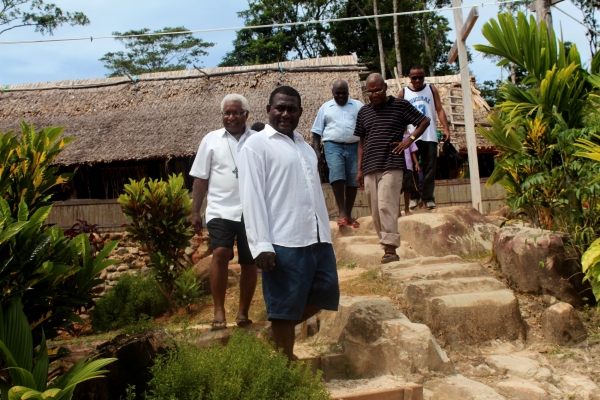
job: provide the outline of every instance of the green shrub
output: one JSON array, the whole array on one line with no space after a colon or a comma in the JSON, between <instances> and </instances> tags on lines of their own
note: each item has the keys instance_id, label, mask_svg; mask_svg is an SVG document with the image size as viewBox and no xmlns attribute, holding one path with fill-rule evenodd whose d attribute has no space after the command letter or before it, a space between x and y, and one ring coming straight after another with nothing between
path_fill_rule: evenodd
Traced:
<instances>
[{"instance_id":1,"label":"green shrub","mask_svg":"<svg viewBox=\"0 0 600 400\"><path fill-rule=\"evenodd\" d=\"M96 305L91 314L91 321L92 327L95 332L103 332L118 329L128 325L135 324L146 321L150 317L156 317L165 313L168 309L168 303L155 280L149 277L143 277L139 275L132 275L126 274L121 276L113 290L107 293L96 301Z\"/></svg>"},{"instance_id":2,"label":"green shrub","mask_svg":"<svg viewBox=\"0 0 600 400\"><path fill-rule=\"evenodd\" d=\"M275 353L269 344L240 329L235 329L227 346L216 345L207 349L199 349L186 343L164 356L160 356L151 370L153 377L150 383L150 393L146 395L147 400L198 400L202 399L225 400L248 399L258 400L263 399L331 399L330 395L321 381L320 373L314 376L308 367L302 363L294 363L289 368L287 364L287 358L280 353Z\"/></svg>"}]
</instances>

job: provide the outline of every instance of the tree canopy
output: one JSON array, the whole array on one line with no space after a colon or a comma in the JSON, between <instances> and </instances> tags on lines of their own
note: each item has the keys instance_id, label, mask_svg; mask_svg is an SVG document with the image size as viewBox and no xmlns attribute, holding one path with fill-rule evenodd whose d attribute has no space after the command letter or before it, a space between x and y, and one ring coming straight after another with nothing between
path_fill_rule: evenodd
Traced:
<instances>
[{"instance_id":1,"label":"tree canopy","mask_svg":"<svg viewBox=\"0 0 600 400\"><path fill-rule=\"evenodd\" d=\"M81 12L66 12L52 3L46 3L42 0L2 0L0 12L0 34L13 29L28 26L34 27L36 32L44 34L52 34L55 29L64 24L70 24L71 26L82 25L88 25L90 22L87 16Z\"/></svg>"},{"instance_id":2,"label":"tree canopy","mask_svg":"<svg viewBox=\"0 0 600 400\"><path fill-rule=\"evenodd\" d=\"M205 42L189 33L163 35L139 36L152 32L147 28L137 30L131 30L123 33L113 32L114 36L126 36L115 39L123 43L128 51L108 52L100 60L110 72L107 76L139 75L144 73L179 70L185 69L194 64L199 63L200 57L208 54L205 49L212 47L215 43ZM152 33L173 33L187 31L184 26L178 27L167 27Z\"/></svg>"},{"instance_id":3,"label":"tree canopy","mask_svg":"<svg viewBox=\"0 0 600 400\"><path fill-rule=\"evenodd\" d=\"M222 60L221 66L260 64L290 60L356 53L359 61L368 63L373 71L379 71L379 51L377 45L377 35L374 20L363 20L269 28L250 29L239 31L233 43L234 47ZM431 65L436 74L452 73L456 68L445 61L451 44L447 37L450 27L446 18L436 13L423 14L399 17L400 46L403 62L403 75L407 75L411 66L417 64L423 65L428 70ZM249 0L249 8L238 13L244 20L246 26L251 26L360 16L373 14L372 0L303 0L299 1L285 0ZM393 33L393 19L389 17L380 20L387 69L391 72L396 64ZM431 0L427 2L420 0L399 1L399 12L448 5L450 0ZM393 13L392 0L380 0L378 6L380 14ZM430 50L428 55L426 44Z\"/></svg>"}]
</instances>

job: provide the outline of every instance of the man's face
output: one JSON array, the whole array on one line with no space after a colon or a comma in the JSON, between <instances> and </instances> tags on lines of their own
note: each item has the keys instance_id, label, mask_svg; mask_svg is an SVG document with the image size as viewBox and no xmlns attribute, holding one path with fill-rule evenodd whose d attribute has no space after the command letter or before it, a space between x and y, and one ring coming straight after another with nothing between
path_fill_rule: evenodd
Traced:
<instances>
[{"instance_id":1,"label":"man's face","mask_svg":"<svg viewBox=\"0 0 600 400\"><path fill-rule=\"evenodd\" d=\"M299 106L299 102L296 97L277 92L273 98L271 105L267 105L267 112L269 116L269 124L279 132L290 136L298 125L303 109Z\"/></svg>"},{"instance_id":2,"label":"man's face","mask_svg":"<svg viewBox=\"0 0 600 400\"><path fill-rule=\"evenodd\" d=\"M409 75L413 89L417 90L418 91L422 89L423 89L424 85L425 71L422 69L419 69L415 70L410 70Z\"/></svg>"},{"instance_id":3,"label":"man's face","mask_svg":"<svg viewBox=\"0 0 600 400\"><path fill-rule=\"evenodd\" d=\"M379 79L375 81L367 81L366 84L367 94L369 97L371 103L375 106L380 106L384 104L387 100L387 84Z\"/></svg>"},{"instance_id":4,"label":"man's face","mask_svg":"<svg viewBox=\"0 0 600 400\"><path fill-rule=\"evenodd\" d=\"M245 132L245 127L248 116L248 112L243 110L242 105L240 101L229 101L224 104L222 115L222 119L224 128L229 132L233 134L237 134Z\"/></svg>"},{"instance_id":5,"label":"man's face","mask_svg":"<svg viewBox=\"0 0 600 400\"><path fill-rule=\"evenodd\" d=\"M338 105L343 106L347 103L349 96L348 88L344 85L338 85L332 89L333 98Z\"/></svg>"}]
</instances>

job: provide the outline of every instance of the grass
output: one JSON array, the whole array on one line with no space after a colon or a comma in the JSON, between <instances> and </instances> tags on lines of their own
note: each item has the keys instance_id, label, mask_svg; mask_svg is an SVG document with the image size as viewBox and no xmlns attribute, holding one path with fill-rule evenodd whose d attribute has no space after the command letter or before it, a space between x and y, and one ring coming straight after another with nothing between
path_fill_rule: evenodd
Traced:
<instances>
[{"instance_id":1,"label":"grass","mask_svg":"<svg viewBox=\"0 0 600 400\"><path fill-rule=\"evenodd\" d=\"M358 265L354 262L339 262L337 265L337 269L347 269L352 270L356 268L357 266Z\"/></svg>"},{"instance_id":2,"label":"grass","mask_svg":"<svg viewBox=\"0 0 600 400\"><path fill-rule=\"evenodd\" d=\"M363 295L372 296L387 296L393 299L403 291L399 283L382 275L380 269L376 268L365 272L354 278L340 283L340 290L342 295L351 296L359 296Z\"/></svg>"}]
</instances>

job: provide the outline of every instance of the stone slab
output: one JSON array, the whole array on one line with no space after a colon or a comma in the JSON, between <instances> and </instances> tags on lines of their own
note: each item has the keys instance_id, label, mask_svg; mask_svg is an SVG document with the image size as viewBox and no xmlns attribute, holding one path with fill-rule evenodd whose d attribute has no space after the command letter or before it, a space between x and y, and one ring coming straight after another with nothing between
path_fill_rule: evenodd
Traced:
<instances>
[{"instance_id":1,"label":"stone slab","mask_svg":"<svg viewBox=\"0 0 600 400\"><path fill-rule=\"evenodd\" d=\"M487 364L502 374L508 374L510 375L528 379L533 378L538 372L540 367L538 362L526 357L514 355L493 355L486 358L485 360Z\"/></svg>"},{"instance_id":2,"label":"stone slab","mask_svg":"<svg viewBox=\"0 0 600 400\"><path fill-rule=\"evenodd\" d=\"M510 379L510 380L499 382L496 386L498 392L507 397L512 399L527 400L546 400L549 398L549 394L544 390L534 384L524 380L518 379Z\"/></svg>"},{"instance_id":3,"label":"stone slab","mask_svg":"<svg viewBox=\"0 0 600 400\"><path fill-rule=\"evenodd\" d=\"M385 277L401 281L420 280L446 280L455 278L479 277L488 275L486 270L480 265L476 263L463 263L461 264L457 263L445 264L438 264L408 267L404 268L397 268L389 267L382 270Z\"/></svg>"},{"instance_id":4,"label":"stone slab","mask_svg":"<svg viewBox=\"0 0 600 400\"><path fill-rule=\"evenodd\" d=\"M438 400L505 400L507 399L492 388L488 386L460 375L454 375L442 379L438 379L427 382L425 386L427 389L433 392L433 399Z\"/></svg>"}]
</instances>

